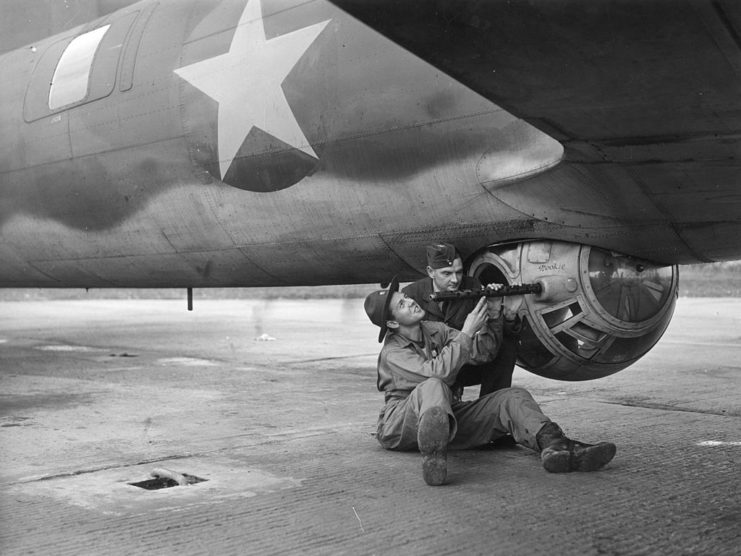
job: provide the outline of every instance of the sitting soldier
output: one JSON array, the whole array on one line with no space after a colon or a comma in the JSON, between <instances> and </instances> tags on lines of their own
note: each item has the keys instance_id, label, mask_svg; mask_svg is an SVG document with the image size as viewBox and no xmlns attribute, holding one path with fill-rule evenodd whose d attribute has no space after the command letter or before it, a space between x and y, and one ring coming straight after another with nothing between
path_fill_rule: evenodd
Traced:
<instances>
[{"instance_id":1,"label":"sitting soldier","mask_svg":"<svg viewBox=\"0 0 741 556\"><path fill-rule=\"evenodd\" d=\"M549 472L595 471L611 461L617 451L613 443L585 444L567 438L558 425L545 416L528 391L521 388L503 388L472 401L465 402L453 399L451 388L464 364L494 358L501 341L502 315L501 302L488 304L483 296L464 321L460 332L440 322L425 321L425 311L412 299L398 291L398 281L395 276L387 290L379 290L368 295L365 301L365 310L371 321L380 328L379 342L384 342L378 361L377 388L385 393L385 405L379 417L377 439L384 448L391 450L419 450L423 457L423 478L428 485L442 485L447 477L447 447L462 449L479 446L510 433L516 442L540 453L543 466Z\"/></svg>"}]
</instances>

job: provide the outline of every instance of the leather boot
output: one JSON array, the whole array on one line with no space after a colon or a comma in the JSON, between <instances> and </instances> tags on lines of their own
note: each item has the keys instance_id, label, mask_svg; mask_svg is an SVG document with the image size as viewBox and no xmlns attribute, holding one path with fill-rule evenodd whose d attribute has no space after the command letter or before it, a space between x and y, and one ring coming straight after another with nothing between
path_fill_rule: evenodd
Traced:
<instances>
[{"instance_id":1,"label":"leather boot","mask_svg":"<svg viewBox=\"0 0 741 556\"><path fill-rule=\"evenodd\" d=\"M423 458L423 478L428 485L436 486L441 485L445 482L447 474L447 448L450 429L448 413L440 407L433 407L421 415L418 426L418 446Z\"/></svg>"},{"instance_id":2,"label":"leather boot","mask_svg":"<svg viewBox=\"0 0 741 556\"><path fill-rule=\"evenodd\" d=\"M603 442L594 445L582 443L568 438L556 423L551 422L544 425L536 435L536 439L541 452L541 460L545 469L550 472L559 473L574 471L596 471L612 460L616 452L615 443Z\"/></svg>"}]
</instances>

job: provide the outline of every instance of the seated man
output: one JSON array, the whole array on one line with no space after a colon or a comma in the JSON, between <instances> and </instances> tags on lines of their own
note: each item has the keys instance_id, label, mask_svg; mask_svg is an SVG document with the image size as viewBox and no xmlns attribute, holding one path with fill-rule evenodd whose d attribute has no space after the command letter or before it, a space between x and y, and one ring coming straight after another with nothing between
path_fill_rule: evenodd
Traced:
<instances>
[{"instance_id":1,"label":"seated man","mask_svg":"<svg viewBox=\"0 0 741 556\"><path fill-rule=\"evenodd\" d=\"M540 452L543 466L549 472L593 471L602 467L614 457L617 448L611 443L585 444L567 438L558 425L545 416L528 391L520 388L505 388L468 402L453 401L451 388L464 364L493 356L501 339L502 316L500 299L499 308L481 298L458 331L439 322L425 321L425 313L416 302L398 291L398 281L395 276L388 289L370 293L365 300L365 309L371 321L380 328L379 342L384 342L378 361L377 387L385 393L385 405L378 419L377 438L382 447L391 450L419 450L423 457L423 478L428 485L442 485L447 477L447 448L476 448L508 433L520 444Z\"/></svg>"},{"instance_id":2,"label":"seated man","mask_svg":"<svg viewBox=\"0 0 741 556\"><path fill-rule=\"evenodd\" d=\"M476 278L463 275L462 259L453 245L446 243L427 246L427 277L407 285L402 291L415 301L426 313L426 320L443 322L456 330L461 330L465 319L477 303L476 299L465 299L439 303L430 299L431 293L462 290L477 290L481 288L481 284ZM517 344L521 323L516 315L505 313L503 336L496 357L481 364L467 364L460 370L456 383L453 387L454 396L460 399L464 386L480 385L479 397L482 397L497 390L511 386L516 357Z\"/></svg>"}]
</instances>

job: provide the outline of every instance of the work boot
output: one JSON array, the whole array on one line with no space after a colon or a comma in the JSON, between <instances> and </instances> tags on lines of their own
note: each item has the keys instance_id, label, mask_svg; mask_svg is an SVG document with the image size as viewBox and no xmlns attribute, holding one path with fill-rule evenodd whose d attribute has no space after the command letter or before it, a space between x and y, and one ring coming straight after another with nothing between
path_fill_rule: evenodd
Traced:
<instances>
[{"instance_id":1,"label":"work boot","mask_svg":"<svg viewBox=\"0 0 741 556\"><path fill-rule=\"evenodd\" d=\"M439 407L433 407L422 414L419 421L418 430L418 446L423 458L423 478L428 485L435 486L441 485L445 482L447 474L447 448L449 433L449 418L447 412Z\"/></svg>"},{"instance_id":2,"label":"work boot","mask_svg":"<svg viewBox=\"0 0 741 556\"><path fill-rule=\"evenodd\" d=\"M615 443L603 442L593 445L583 443L567 438L556 423L551 422L544 425L537 434L536 439L541 452L541 460L545 469L553 473L560 473L574 471L596 471L612 460L616 452Z\"/></svg>"}]
</instances>

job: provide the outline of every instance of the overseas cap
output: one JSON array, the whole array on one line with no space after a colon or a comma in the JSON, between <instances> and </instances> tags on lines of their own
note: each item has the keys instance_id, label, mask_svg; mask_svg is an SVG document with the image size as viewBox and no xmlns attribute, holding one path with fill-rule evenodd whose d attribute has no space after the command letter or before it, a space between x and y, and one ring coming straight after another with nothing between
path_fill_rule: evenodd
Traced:
<instances>
[{"instance_id":1,"label":"overseas cap","mask_svg":"<svg viewBox=\"0 0 741 556\"><path fill-rule=\"evenodd\" d=\"M456 249L452 244L446 243L441 243L427 246L427 265L433 269L437 269L452 266L454 261L458 256Z\"/></svg>"},{"instance_id":2,"label":"overseas cap","mask_svg":"<svg viewBox=\"0 0 741 556\"><path fill-rule=\"evenodd\" d=\"M390 314L389 307L393 293L398 291L399 284L398 277L394 276L387 290L380 290L373 292L366 297L364 307L366 312L372 323L381 328L379 335L378 341L382 342L387 331L386 323L390 318Z\"/></svg>"}]
</instances>

